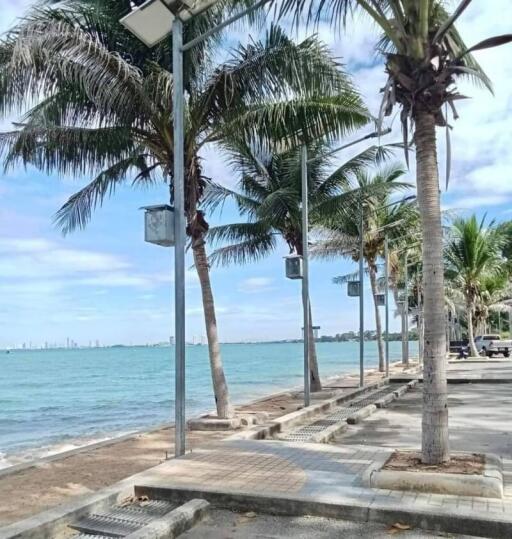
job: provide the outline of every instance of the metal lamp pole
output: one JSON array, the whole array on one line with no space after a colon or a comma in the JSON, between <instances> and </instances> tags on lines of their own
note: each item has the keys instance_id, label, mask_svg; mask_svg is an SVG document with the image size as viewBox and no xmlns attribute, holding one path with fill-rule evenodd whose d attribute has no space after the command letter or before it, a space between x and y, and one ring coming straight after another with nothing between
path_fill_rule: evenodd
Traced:
<instances>
[{"instance_id":1,"label":"metal lamp pole","mask_svg":"<svg viewBox=\"0 0 512 539\"><path fill-rule=\"evenodd\" d=\"M385 341L385 361L386 377L389 377L389 277L388 273L389 259L389 253L388 238L386 234L384 241L385 274Z\"/></svg>"},{"instance_id":2,"label":"metal lamp pole","mask_svg":"<svg viewBox=\"0 0 512 539\"><path fill-rule=\"evenodd\" d=\"M158 0L152 0L139 7L133 7L130 13L119 20L122 25L150 48L172 33L173 113L174 161L173 165L175 256L175 433L175 454L180 457L185 451L185 251L186 233L184 183L184 94L183 71L183 53L232 23L266 4L270 0L260 0L244 10L228 18L217 26L211 28L187 43L183 44L183 23L180 17L184 12L187 20L212 6L217 0L207 0L191 6L183 5L175 12L169 7L169 3ZM172 16L172 25L168 28L161 24L162 17Z\"/></svg>"},{"instance_id":3,"label":"metal lamp pole","mask_svg":"<svg viewBox=\"0 0 512 539\"><path fill-rule=\"evenodd\" d=\"M309 276L308 243L308 184L307 161L307 146L303 145L301 151L301 165L302 215L303 272L302 285L303 319L303 329L304 359L304 406L310 406L310 371L309 348L309 328L310 324L309 315Z\"/></svg>"},{"instance_id":4,"label":"metal lamp pole","mask_svg":"<svg viewBox=\"0 0 512 539\"><path fill-rule=\"evenodd\" d=\"M173 75L173 107L174 165L174 201L175 209L174 213L175 225L175 383L175 456L182 456L185 452L185 317L185 237L186 231L184 193L184 97L183 74L183 22L177 17L173 20L172 33Z\"/></svg>"},{"instance_id":5,"label":"metal lamp pole","mask_svg":"<svg viewBox=\"0 0 512 539\"><path fill-rule=\"evenodd\" d=\"M363 204L362 197L360 202L359 241L360 241L359 248L359 327L360 369L359 386L364 388L364 289L363 285L364 275L364 238L363 229L364 225Z\"/></svg>"},{"instance_id":6,"label":"metal lamp pole","mask_svg":"<svg viewBox=\"0 0 512 539\"><path fill-rule=\"evenodd\" d=\"M403 301L402 324L402 364L409 364L408 343L408 266L407 268L408 260L408 255L406 250L405 256L404 283L404 297Z\"/></svg>"}]
</instances>

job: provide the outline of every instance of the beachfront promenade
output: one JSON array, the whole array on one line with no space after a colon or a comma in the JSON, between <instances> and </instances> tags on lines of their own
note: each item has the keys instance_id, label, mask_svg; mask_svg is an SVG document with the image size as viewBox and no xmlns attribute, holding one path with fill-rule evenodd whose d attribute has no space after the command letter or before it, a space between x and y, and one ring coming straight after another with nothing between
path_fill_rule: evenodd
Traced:
<instances>
[{"instance_id":1,"label":"beachfront promenade","mask_svg":"<svg viewBox=\"0 0 512 539\"><path fill-rule=\"evenodd\" d=\"M194 433L192 451L181 458L169 460L122 481L123 489L135 487L136 494L178 502L201 497L218 507L284 515L310 515L384 524L402 522L412 527L488 537L512 537L512 435L510 431L512 403L512 363L503 361L450 363L449 376L451 442L454 450L499 455L503 463L504 495L502 499L442 494L427 494L370 488L369 481L372 473L383 464L395 447L412 448L419 446L421 427L421 385L410 388L387 406L329 436L329 443L295 442L278 439L283 433L264 440L250 439L248 433ZM297 394L289 392L246 407L269 411L271 423L279 422L291 432L300 430L301 422L287 422L283 418L304 414L303 426L313 422L301 411L297 412ZM345 377L331 382L325 392L331 401L333 392L341 399L357 392L355 378ZM111 445L47 463L55 472L71 458L92 459L88 474L95 475L93 453L116 447ZM412 368L404 372L396 366L392 373L397 382L391 389L419 376ZM46 467L41 466L23 471L26 481ZM16 480L17 473L0 478L4 486L0 495L6 499L5 482ZM325 412L325 417L337 410L344 410L343 403ZM25 517L37 511L38 507L25 507ZM376 384L380 377L373 373L368 384ZM376 387L372 390L375 395L384 391ZM44 485L39 485L39 495L43 495ZM318 422L323 420L321 415L313 418Z\"/></svg>"}]
</instances>

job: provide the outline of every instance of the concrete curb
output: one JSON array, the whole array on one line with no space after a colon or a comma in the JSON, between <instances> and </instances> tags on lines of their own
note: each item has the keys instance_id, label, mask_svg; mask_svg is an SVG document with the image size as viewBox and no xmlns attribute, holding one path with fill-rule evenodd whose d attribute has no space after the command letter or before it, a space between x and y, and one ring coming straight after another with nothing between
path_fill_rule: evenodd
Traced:
<instances>
[{"instance_id":1,"label":"concrete curb","mask_svg":"<svg viewBox=\"0 0 512 539\"><path fill-rule=\"evenodd\" d=\"M0 479L5 476L17 473L31 468L35 468L45 464L77 455L86 452L91 451L119 443L145 435L154 433L162 430L174 428L174 424L163 424L154 428L143 430L139 430L119 436L96 442L84 445L65 451L57 453L44 457L10 466L0 470Z\"/></svg>"},{"instance_id":2,"label":"concrete curb","mask_svg":"<svg viewBox=\"0 0 512 539\"><path fill-rule=\"evenodd\" d=\"M204 517L210 506L208 502L202 499L192 499L160 518L156 519L141 529L127 536L126 539L173 539L191 528Z\"/></svg>"},{"instance_id":3,"label":"concrete curb","mask_svg":"<svg viewBox=\"0 0 512 539\"><path fill-rule=\"evenodd\" d=\"M464 534L496 539L510 539L512 535L512 517L486 513L476 514L474 510L458 508L452 512L441 507L435 510L423 505L414 508L398 507L396 500L391 500L387 503L382 501L371 501L349 497L344 501L334 501L328 496L318 495L314 501L299 495L291 497L276 493L269 497L258 494L207 489L198 490L183 488L170 488L136 486L136 495L147 495L151 498L181 502L186 499L203 498L210 502L212 506L240 511L253 511L277 515L299 516L306 515L366 522L375 522L390 525L397 521L406 522L414 527L427 530L457 534Z\"/></svg>"},{"instance_id":4,"label":"concrete curb","mask_svg":"<svg viewBox=\"0 0 512 539\"><path fill-rule=\"evenodd\" d=\"M397 399L396 394L392 393L378 400L374 403L377 407L378 408L384 408L392 402Z\"/></svg>"},{"instance_id":5,"label":"concrete curb","mask_svg":"<svg viewBox=\"0 0 512 539\"><path fill-rule=\"evenodd\" d=\"M494 455L485 455L486 461L483 475L477 475L442 473L392 470L382 470L386 461L374 462L370 473L363 476L362 485L372 488L420 492L424 493L445 494L476 497L503 499L503 482L502 463L500 458Z\"/></svg>"},{"instance_id":6,"label":"concrete curb","mask_svg":"<svg viewBox=\"0 0 512 539\"><path fill-rule=\"evenodd\" d=\"M234 430L240 428L241 424L241 417L236 417L229 419L222 419L205 416L202 416L197 418L191 419L187 422L188 429L192 431L219 431Z\"/></svg>"},{"instance_id":7,"label":"concrete curb","mask_svg":"<svg viewBox=\"0 0 512 539\"><path fill-rule=\"evenodd\" d=\"M346 420L348 424L353 425L359 423L363 419L374 413L377 409L377 406L374 404L370 404L366 406L355 412L350 416Z\"/></svg>"},{"instance_id":8,"label":"concrete curb","mask_svg":"<svg viewBox=\"0 0 512 539\"><path fill-rule=\"evenodd\" d=\"M338 434L348 429L348 424L344 421L342 421L330 426L318 433L314 435L310 438L309 442L318 443L327 443L332 439Z\"/></svg>"},{"instance_id":9,"label":"concrete curb","mask_svg":"<svg viewBox=\"0 0 512 539\"><path fill-rule=\"evenodd\" d=\"M395 392L394 390L394 395L398 398L402 397L409 389L409 387L407 383L406 385L399 387Z\"/></svg>"}]
</instances>

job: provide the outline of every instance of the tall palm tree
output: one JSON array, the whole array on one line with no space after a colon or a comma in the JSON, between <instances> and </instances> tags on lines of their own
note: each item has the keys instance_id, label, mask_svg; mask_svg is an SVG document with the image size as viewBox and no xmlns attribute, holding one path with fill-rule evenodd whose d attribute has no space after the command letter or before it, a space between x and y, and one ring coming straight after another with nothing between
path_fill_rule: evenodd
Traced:
<instances>
[{"instance_id":1,"label":"tall palm tree","mask_svg":"<svg viewBox=\"0 0 512 539\"><path fill-rule=\"evenodd\" d=\"M484 292L484 282L490 283L490 279L498 278L507 274L507 269L505 261L501 256L501 249L503 245L503 236L495 230L494 221L485 226L485 216L479 223L475 215L467 219L459 218L454 221L450 238L447 243L445 251L446 265L446 275L453 285L461 290L465 300L470 352L472 356L479 356L474 342L475 314L478 299Z\"/></svg>"},{"instance_id":2,"label":"tall palm tree","mask_svg":"<svg viewBox=\"0 0 512 539\"><path fill-rule=\"evenodd\" d=\"M209 204L214 207L229 197L234 200L241 215L248 219L244 222L228 224L209 229L209 241L223 245L214 251L211 258L213 263L226 264L235 263L239 264L261 259L275 251L278 246L276 238L280 237L287 245L290 253L303 255L301 204L301 151L299 147L280 152L266 145L254 144L241 138L234 138L225 145L235 169L242 174L236 190L210 185L208 193ZM324 156L329 147L326 142L320 141L308 145L308 156L311 160L308 166L308 198L310 223L314 225L320 222L323 213L341 214L357 195L348 189L350 176L368 165L384 158L389 151L384 147L370 147L332 171L333 158ZM319 391L321 387L311 316L310 317L310 374L312 391Z\"/></svg>"},{"instance_id":3,"label":"tall palm tree","mask_svg":"<svg viewBox=\"0 0 512 539\"><path fill-rule=\"evenodd\" d=\"M454 24L472 0L461 0L451 15L446 10L444 0L303 0L283 0L282 14L293 12L297 17L306 12L312 20L330 17L335 25L342 25L355 13L362 12L373 20L384 35L377 49L383 54L388 80L383 90L383 99L379 116L391 115L395 105L399 106L407 160L408 155L409 130L411 126L415 147L418 198L423 232L424 304L425 339L423 384L422 461L428 464L437 464L450 459L448 420L444 307L443 264L443 248L436 141L436 126L445 127L449 137L448 111L456 118L455 102L463 97L457 92L455 81L462 76L469 76L490 88L490 82L471 55L471 52L509 42L512 35L500 36L486 40L470 48L466 47Z\"/></svg>"},{"instance_id":4,"label":"tall palm tree","mask_svg":"<svg viewBox=\"0 0 512 539\"><path fill-rule=\"evenodd\" d=\"M57 223L67 232L86 225L94 209L122 183L132 182L135 186L165 180L170 184L172 203L173 161L172 83L170 42L148 51L116 22L131 8L129 0L66 0L57 3L50 2L35 10L12 31L0 45L0 113L24 111L23 121L11 132L0 135L0 149L5 148L7 166L20 161L48 172L94 179L70 198L57 214ZM296 44L279 28L272 25L263 40L235 48L224 63L215 63L221 52L219 39L213 38L186 53L184 60L186 99L185 116L185 202L187 230L201 287L213 385L218 417L227 418L233 415L221 358L214 304L204 239L209 226L200 203L209 180L203 173L200 152L205 145L218 142L233 132L296 140L300 136L320 137L327 131L338 137L368 121L368 115L359 97L344 74L323 45L313 37ZM225 2L194 20L184 28L187 41L223 18Z\"/></svg>"},{"instance_id":5,"label":"tall palm tree","mask_svg":"<svg viewBox=\"0 0 512 539\"><path fill-rule=\"evenodd\" d=\"M485 275L480 282L480 290L475 302L474 323L475 328L482 327L490 318L491 313L497 313L500 317L502 312L509 312L510 307L503 300L510 300L512 290L509 271L497 274Z\"/></svg>"},{"instance_id":6,"label":"tall palm tree","mask_svg":"<svg viewBox=\"0 0 512 539\"><path fill-rule=\"evenodd\" d=\"M379 291L378 280L378 259L384 256L384 249L386 234L389 239L406 237L410 231L411 219L414 210L410 202L390 207L390 195L411 186L400 181L405 172L401 166L395 165L372 173L366 170L360 170L352 176L352 180L346 187L347 191L360 191L364 197L364 204L355 206L355 211L349 211L331 216L326 214L322 215L323 232L324 238L317 241L312 250L313 256L330 259L342 256L358 262L360 257L360 227L362 210L363 240L363 255L368 271L373 298L379 360L379 371L385 372L385 359L381 320L377 296ZM337 276L333 281L337 284L343 284L348 279Z\"/></svg>"}]
</instances>

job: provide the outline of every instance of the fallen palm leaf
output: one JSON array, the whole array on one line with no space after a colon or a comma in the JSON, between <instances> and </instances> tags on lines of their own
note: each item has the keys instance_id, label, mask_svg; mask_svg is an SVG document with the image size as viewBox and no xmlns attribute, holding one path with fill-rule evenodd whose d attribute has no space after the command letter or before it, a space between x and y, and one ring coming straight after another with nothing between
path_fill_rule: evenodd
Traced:
<instances>
[{"instance_id":1,"label":"fallen palm leaf","mask_svg":"<svg viewBox=\"0 0 512 539\"><path fill-rule=\"evenodd\" d=\"M391 534L396 534L401 532L404 531L412 529L410 525L398 522L396 522L388 528L388 533Z\"/></svg>"}]
</instances>

